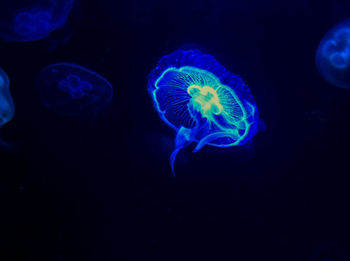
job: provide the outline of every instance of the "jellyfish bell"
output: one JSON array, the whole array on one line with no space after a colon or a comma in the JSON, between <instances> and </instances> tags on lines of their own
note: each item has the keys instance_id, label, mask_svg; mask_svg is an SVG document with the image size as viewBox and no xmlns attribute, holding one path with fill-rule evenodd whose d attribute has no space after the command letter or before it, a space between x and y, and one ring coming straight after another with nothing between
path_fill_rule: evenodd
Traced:
<instances>
[{"instance_id":1,"label":"jellyfish bell","mask_svg":"<svg viewBox=\"0 0 350 261\"><path fill-rule=\"evenodd\" d=\"M332 85L336 86L341 88L350 89L350 18L336 25L324 36L319 45L316 54L316 64L321 76Z\"/></svg>"},{"instance_id":2,"label":"jellyfish bell","mask_svg":"<svg viewBox=\"0 0 350 261\"><path fill-rule=\"evenodd\" d=\"M258 131L261 125L255 102L249 90L240 77L229 72L210 55L204 54L200 51L196 50L178 50L162 58L155 69L149 75L149 91L154 102L155 107L162 119L171 127L177 131L175 142L175 148L170 158L171 166L174 175L174 164L176 156L181 149L194 142L197 144L192 152L197 152L206 145L217 147L229 147L247 144Z\"/></svg>"},{"instance_id":3,"label":"jellyfish bell","mask_svg":"<svg viewBox=\"0 0 350 261\"><path fill-rule=\"evenodd\" d=\"M104 77L93 71L79 65L68 63L59 63L50 65L41 70L36 79L36 87L39 94L44 105L58 114L64 116L78 116L92 114L102 110L111 100L113 96L113 89L111 85Z\"/></svg>"},{"instance_id":4,"label":"jellyfish bell","mask_svg":"<svg viewBox=\"0 0 350 261\"><path fill-rule=\"evenodd\" d=\"M15 109L13 101L10 93L9 86L9 79L6 73L0 67L0 127L1 127L8 122L11 121L14 116Z\"/></svg>"},{"instance_id":5,"label":"jellyfish bell","mask_svg":"<svg viewBox=\"0 0 350 261\"><path fill-rule=\"evenodd\" d=\"M0 129L7 123L12 120L14 116L15 110L14 104L10 93L9 86L9 79L6 73L0 67ZM11 146L6 142L4 140L0 139L0 147L4 148L5 147L7 148Z\"/></svg>"},{"instance_id":6,"label":"jellyfish bell","mask_svg":"<svg viewBox=\"0 0 350 261\"><path fill-rule=\"evenodd\" d=\"M0 36L3 40L25 42L39 40L44 38L54 31L60 28L64 25L73 6L73 0L62 0L58 1L54 0L33 0L29 1L21 0L13 0L5 2L7 3L0 8Z\"/></svg>"}]
</instances>

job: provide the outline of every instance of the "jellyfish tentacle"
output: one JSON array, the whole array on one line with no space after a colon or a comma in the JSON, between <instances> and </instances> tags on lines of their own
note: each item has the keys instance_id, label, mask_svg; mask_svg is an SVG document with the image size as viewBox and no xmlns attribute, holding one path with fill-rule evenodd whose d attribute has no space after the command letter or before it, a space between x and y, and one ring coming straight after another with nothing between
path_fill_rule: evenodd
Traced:
<instances>
[{"instance_id":1,"label":"jellyfish tentacle","mask_svg":"<svg viewBox=\"0 0 350 261\"><path fill-rule=\"evenodd\" d=\"M201 149L207 144L217 139L222 138L229 137L227 138L232 138L233 140L237 140L239 143L240 138L239 136L233 133L226 132L224 131L219 131L221 132L216 132L208 135L206 136L197 143L197 145L193 151L194 153L199 151Z\"/></svg>"},{"instance_id":2,"label":"jellyfish tentacle","mask_svg":"<svg viewBox=\"0 0 350 261\"><path fill-rule=\"evenodd\" d=\"M192 130L188 128L181 126L180 129L179 129L175 139L175 148L170 157L170 163L173 175L175 178L175 173L174 166L176 157L179 151L190 144L192 142L191 138L192 134Z\"/></svg>"},{"instance_id":3,"label":"jellyfish tentacle","mask_svg":"<svg viewBox=\"0 0 350 261\"><path fill-rule=\"evenodd\" d=\"M175 149L172 153L170 157L170 163L173 176L176 177L175 172L174 166L176 157L178 153L182 148L183 147L177 147L179 148L175 148Z\"/></svg>"}]
</instances>

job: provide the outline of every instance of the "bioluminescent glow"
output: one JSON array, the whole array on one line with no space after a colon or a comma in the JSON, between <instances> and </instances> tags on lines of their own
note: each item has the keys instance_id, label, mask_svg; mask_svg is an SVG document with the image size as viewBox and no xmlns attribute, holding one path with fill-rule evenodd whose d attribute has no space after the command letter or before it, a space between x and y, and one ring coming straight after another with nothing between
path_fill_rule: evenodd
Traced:
<instances>
[{"instance_id":1,"label":"bioluminescent glow","mask_svg":"<svg viewBox=\"0 0 350 261\"><path fill-rule=\"evenodd\" d=\"M0 13L0 37L5 40L22 42L38 40L47 37L50 33L64 25L73 6L73 0L59 0L61 1L53 0L31 0L29 1L17 0L6 1L6 4L1 6Z\"/></svg>"},{"instance_id":2,"label":"bioluminescent glow","mask_svg":"<svg viewBox=\"0 0 350 261\"><path fill-rule=\"evenodd\" d=\"M320 73L323 78L330 83L338 87L345 88L350 88L350 20L346 20L332 28L324 37L321 41L318 48L316 56L316 63Z\"/></svg>"},{"instance_id":3,"label":"bioluminescent glow","mask_svg":"<svg viewBox=\"0 0 350 261\"><path fill-rule=\"evenodd\" d=\"M13 101L10 93L9 86L9 79L6 73L0 68L0 127L1 127L8 122L11 121L14 116L15 109Z\"/></svg>"},{"instance_id":4,"label":"bioluminescent glow","mask_svg":"<svg viewBox=\"0 0 350 261\"><path fill-rule=\"evenodd\" d=\"M93 113L100 110L111 101L113 94L113 89L110 83L105 78L93 71L78 65L67 63L58 63L46 67L37 75L36 87L44 105L56 112L58 114L65 116L76 116Z\"/></svg>"},{"instance_id":5,"label":"bioluminescent glow","mask_svg":"<svg viewBox=\"0 0 350 261\"><path fill-rule=\"evenodd\" d=\"M197 143L194 152L199 151L203 146L208 145L219 147L228 147L242 145L248 143L257 132L259 119L256 106L253 97L241 78L229 72L210 55L204 54L198 50L178 50L163 57L159 62L157 67L150 73L149 82L149 91L153 99L155 107L163 121L176 130L175 147L170 159L171 167L174 175L174 163L178 152L183 148L193 142Z\"/></svg>"},{"instance_id":6,"label":"bioluminescent glow","mask_svg":"<svg viewBox=\"0 0 350 261\"><path fill-rule=\"evenodd\" d=\"M5 124L13 119L15 111L15 107L10 93L9 86L9 79L6 73L0 68L0 128ZM6 146L6 147L10 146L7 143L0 139L0 145L1 147Z\"/></svg>"}]
</instances>

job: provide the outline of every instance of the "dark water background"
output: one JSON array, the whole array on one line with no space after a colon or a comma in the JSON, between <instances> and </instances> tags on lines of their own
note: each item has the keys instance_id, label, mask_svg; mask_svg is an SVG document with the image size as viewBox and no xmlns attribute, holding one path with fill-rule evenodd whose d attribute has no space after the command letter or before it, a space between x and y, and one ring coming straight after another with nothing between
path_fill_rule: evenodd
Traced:
<instances>
[{"instance_id":1,"label":"dark water background","mask_svg":"<svg viewBox=\"0 0 350 261\"><path fill-rule=\"evenodd\" d=\"M0 152L0 260L70 261L155 260L309 260L313 261L350 260L349 168L350 126L350 92L330 85L319 76L314 62L316 49L323 35L337 23L350 17L350 2L337 0L258 1L186 0L167 1L153 0L101 1L81 1L75 7L64 29L49 39L28 43L0 43L0 65L9 74L16 111L14 120L1 129L2 137L16 146L14 152ZM250 150L205 148L193 155L190 147L182 152L176 162L177 178L172 178L168 161L175 133L160 120L147 93L147 75L161 57L179 48L185 44L199 46L213 55L230 70L240 75L250 87L267 129L254 138L254 148ZM42 105L34 86L35 75L44 67L55 62L73 62L97 71L112 83L115 93L114 101L94 119L59 117Z\"/></svg>"}]
</instances>

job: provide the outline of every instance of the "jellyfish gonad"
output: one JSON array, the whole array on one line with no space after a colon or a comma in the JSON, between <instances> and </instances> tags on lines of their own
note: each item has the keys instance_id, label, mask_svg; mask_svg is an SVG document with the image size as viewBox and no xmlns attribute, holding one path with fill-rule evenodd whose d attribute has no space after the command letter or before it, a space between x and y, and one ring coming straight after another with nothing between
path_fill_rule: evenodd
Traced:
<instances>
[{"instance_id":1,"label":"jellyfish gonad","mask_svg":"<svg viewBox=\"0 0 350 261\"><path fill-rule=\"evenodd\" d=\"M178 50L168 55L163 57L159 62L157 67L151 72L149 80L149 91L153 99L155 107L163 121L177 131L175 142L175 148L170 157L171 168L174 175L174 162L179 151L193 142L197 143L193 152L198 151L206 145L218 147L226 147L237 146L249 143L259 129L259 121L256 105L250 92L240 77L229 72L210 55L204 54L198 50Z\"/></svg>"}]
</instances>

